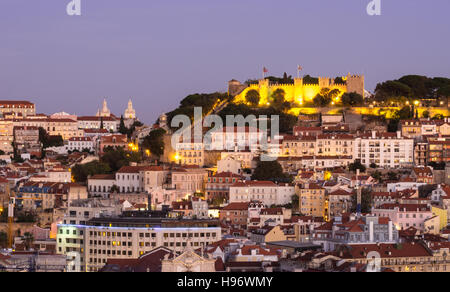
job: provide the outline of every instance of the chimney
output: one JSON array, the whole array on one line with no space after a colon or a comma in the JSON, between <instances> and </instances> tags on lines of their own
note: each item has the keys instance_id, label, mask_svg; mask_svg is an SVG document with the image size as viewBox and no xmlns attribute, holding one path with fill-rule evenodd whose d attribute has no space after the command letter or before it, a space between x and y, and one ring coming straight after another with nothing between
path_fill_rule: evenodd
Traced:
<instances>
[{"instance_id":1,"label":"chimney","mask_svg":"<svg viewBox=\"0 0 450 292\"><path fill-rule=\"evenodd\" d=\"M388 229L388 233L389 241L392 241L393 239L393 223L390 219L389 221L388 226L389 231Z\"/></svg>"},{"instance_id":2,"label":"chimney","mask_svg":"<svg viewBox=\"0 0 450 292\"><path fill-rule=\"evenodd\" d=\"M376 137L376 131L373 130L372 133L372 138L375 139Z\"/></svg>"},{"instance_id":3,"label":"chimney","mask_svg":"<svg viewBox=\"0 0 450 292\"><path fill-rule=\"evenodd\" d=\"M400 139L401 137L401 131L397 131L397 138Z\"/></svg>"}]
</instances>

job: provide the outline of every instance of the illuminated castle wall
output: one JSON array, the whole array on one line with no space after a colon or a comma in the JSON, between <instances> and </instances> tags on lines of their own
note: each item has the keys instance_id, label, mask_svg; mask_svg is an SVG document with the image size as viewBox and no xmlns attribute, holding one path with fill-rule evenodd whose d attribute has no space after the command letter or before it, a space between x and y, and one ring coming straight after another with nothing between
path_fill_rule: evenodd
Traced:
<instances>
[{"instance_id":1,"label":"illuminated castle wall","mask_svg":"<svg viewBox=\"0 0 450 292\"><path fill-rule=\"evenodd\" d=\"M247 92L251 90L255 90L259 92L260 98L260 106L270 102L273 93L278 89L284 90L285 94L285 99L290 102L294 101L301 105L305 102L309 102L313 100L316 95L324 88L329 88L330 90L337 89L341 90L341 94L348 92L355 92L363 96L364 96L364 76L347 74L348 75L342 79L347 83L343 84L338 84L334 83L334 79L326 77L318 77L319 81L318 84L303 84L303 78L294 78L294 84L271 84L268 79L260 80L258 84L252 84L248 86L241 84L239 81L233 80L229 82L229 92L231 95L235 95L235 102L245 102Z\"/></svg>"}]
</instances>

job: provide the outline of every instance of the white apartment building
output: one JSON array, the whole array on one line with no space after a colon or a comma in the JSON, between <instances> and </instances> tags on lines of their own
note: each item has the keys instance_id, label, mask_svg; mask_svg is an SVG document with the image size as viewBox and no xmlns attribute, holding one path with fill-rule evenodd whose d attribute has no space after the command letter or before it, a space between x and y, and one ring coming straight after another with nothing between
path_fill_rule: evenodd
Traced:
<instances>
[{"instance_id":1,"label":"white apartment building","mask_svg":"<svg viewBox=\"0 0 450 292\"><path fill-rule=\"evenodd\" d=\"M101 127L102 121L103 123L103 128L109 131L117 132L118 129L120 124L120 119L119 119L112 117L87 116L80 116L82 117L78 117L77 124L78 128L81 129L100 129Z\"/></svg>"},{"instance_id":2,"label":"white apartment building","mask_svg":"<svg viewBox=\"0 0 450 292\"><path fill-rule=\"evenodd\" d=\"M426 183L417 182L413 180L406 179L400 181L391 183L387 183L387 191L390 192L394 192L406 190L410 189L417 190L421 186L426 185Z\"/></svg>"},{"instance_id":3,"label":"white apartment building","mask_svg":"<svg viewBox=\"0 0 450 292\"><path fill-rule=\"evenodd\" d=\"M122 168L116 173L115 180L115 184L118 188L120 192L149 192L153 189L163 186L167 182L169 171L162 168L164 167L156 166L127 166Z\"/></svg>"},{"instance_id":4,"label":"white apartment building","mask_svg":"<svg viewBox=\"0 0 450 292\"><path fill-rule=\"evenodd\" d=\"M110 175L106 174L98 174L100 175L96 175L89 177L88 178L88 190L91 196L98 197L108 198L111 192L111 188L115 185L116 180L115 179L115 175L113 174Z\"/></svg>"},{"instance_id":5,"label":"white apartment building","mask_svg":"<svg viewBox=\"0 0 450 292\"><path fill-rule=\"evenodd\" d=\"M131 193L138 192L144 192L144 179L142 173L141 174L142 167L136 166L124 166L120 170L116 172L116 185L118 188L119 192L133 192Z\"/></svg>"},{"instance_id":6,"label":"white apartment building","mask_svg":"<svg viewBox=\"0 0 450 292\"><path fill-rule=\"evenodd\" d=\"M192 208L192 215L199 219L204 219L208 218L208 211L209 209L207 201L194 197L191 198Z\"/></svg>"},{"instance_id":7,"label":"white apartment building","mask_svg":"<svg viewBox=\"0 0 450 292\"><path fill-rule=\"evenodd\" d=\"M292 200L292 196L295 195L295 187L289 184L276 184L272 182L268 181L239 181L234 184L230 187L229 198L229 203L240 202L245 202L258 201L262 203L267 206L276 205L284 205L290 203Z\"/></svg>"},{"instance_id":8,"label":"white apartment building","mask_svg":"<svg viewBox=\"0 0 450 292\"><path fill-rule=\"evenodd\" d=\"M91 137L73 137L68 140L67 139L66 145L67 151L77 151L81 152L86 149L87 149L91 152L95 152L96 148L96 144L93 138Z\"/></svg>"},{"instance_id":9,"label":"white apartment building","mask_svg":"<svg viewBox=\"0 0 450 292\"><path fill-rule=\"evenodd\" d=\"M378 133L374 131L371 133L366 133L361 135L355 139L354 148L354 159L360 159L361 163L366 166L370 166L370 164L374 163L380 167L395 168L406 166L410 166L413 164L414 154L414 140L409 138L405 138L401 136L401 132L393 133Z\"/></svg>"},{"instance_id":10,"label":"white apartment building","mask_svg":"<svg viewBox=\"0 0 450 292\"><path fill-rule=\"evenodd\" d=\"M218 130L211 133L211 144L206 146L208 150L235 150L236 148L242 151L248 149L251 151L257 151L260 147L260 142L264 142L262 140L267 134L257 128L249 127L224 127Z\"/></svg>"}]
</instances>

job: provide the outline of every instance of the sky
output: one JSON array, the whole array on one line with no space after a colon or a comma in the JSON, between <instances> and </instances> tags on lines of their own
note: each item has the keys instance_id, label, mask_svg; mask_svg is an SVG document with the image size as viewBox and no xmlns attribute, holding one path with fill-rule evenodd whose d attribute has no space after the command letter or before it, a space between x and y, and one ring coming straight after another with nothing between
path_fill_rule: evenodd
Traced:
<instances>
[{"instance_id":1,"label":"sky","mask_svg":"<svg viewBox=\"0 0 450 292\"><path fill-rule=\"evenodd\" d=\"M370 0L100 0L82 0L81 16L68 16L65 7L71 0L0 0L0 99L25 99L36 103L37 112L50 114L61 111L81 115L94 115L105 97L111 111L117 115L123 114L130 97L141 121L152 124L161 113L173 110L185 96L194 93L204 93L227 90L227 82L233 78L241 81L262 76L262 66L268 67L270 75L282 75L284 71L295 77L298 63L304 68L302 74L333 77L352 73L365 75L366 89L373 91L377 83L410 74L450 77L450 0L381 0L381 16L369 16L365 10Z\"/></svg>"}]
</instances>

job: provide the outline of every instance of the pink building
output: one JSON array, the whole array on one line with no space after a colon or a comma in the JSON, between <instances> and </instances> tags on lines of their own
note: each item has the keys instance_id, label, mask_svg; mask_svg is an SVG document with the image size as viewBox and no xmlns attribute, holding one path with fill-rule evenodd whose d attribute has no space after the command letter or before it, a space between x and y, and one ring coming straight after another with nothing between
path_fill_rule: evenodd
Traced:
<instances>
[{"instance_id":1,"label":"pink building","mask_svg":"<svg viewBox=\"0 0 450 292\"><path fill-rule=\"evenodd\" d=\"M413 227L419 230L424 230L424 223L428 218L434 217L430 206L422 204L384 204L377 208L372 210L372 214L378 217L387 217L391 219L391 220L398 229L408 229L409 227Z\"/></svg>"}]
</instances>

